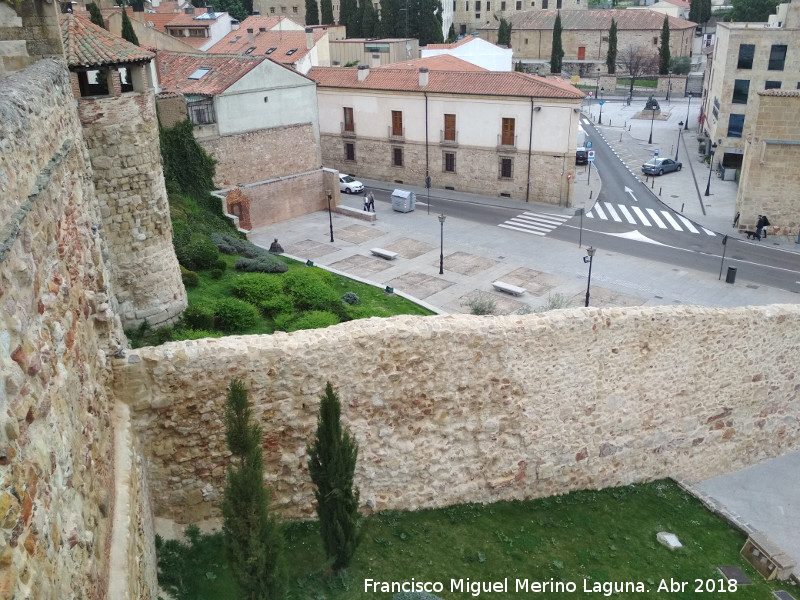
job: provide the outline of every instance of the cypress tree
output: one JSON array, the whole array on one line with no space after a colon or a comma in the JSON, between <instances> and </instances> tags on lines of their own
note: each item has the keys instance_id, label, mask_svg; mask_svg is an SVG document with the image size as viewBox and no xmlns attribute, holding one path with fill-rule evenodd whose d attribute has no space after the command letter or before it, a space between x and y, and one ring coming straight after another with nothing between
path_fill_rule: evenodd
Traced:
<instances>
[{"instance_id":1,"label":"cypress tree","mask_svg":"<svg viewBox=\"0 0 800 600\"><path fill-rule=\"evenodd\" d=\"M447 40L446 38L447 43L451 43L455 41L457 37L455 32L455 28L453 23L452 22L448 31Z\"/></svg>"},{"instance_id":2,"label":"cypress tree","mask_svg":"<svg viewBox=\"0 0 800 600\"><path fill-rule=\"evenodd\" d=\"M335 24L333 15L332 0L320 0L320 12L321 10L320 18L321 24L326 25L333 25Z\"/></svg>"},{"instance_id":3,"label":"cypress tree","mask_svg":"<svg viewBox=\"0 0 800 600\"><path fill-rule=\"evenodd\" d=\"M659 51L659 74L663 75L668 73L670 65L670 32L668 18L665 14L661 35Z\"/></svg>"},{"instance_id":4,"label":"cypress tree","mask_svg":"<svg viewBox=\"0 0 800 600\"><path fill-rule=\"evenodd\" d=\"M277 522L274 517L268 514L269 494L263 483L263 460L261 448L262 429L253 422L247 394L242 381L234 380L229 385L225 412L226 436L228 447L233 456L227 471L227 483L222 504L223 528L226 554L230 571L239 588L240 598L280 598L286 587L286 571L283 558L283 538Z\"/></svg>"},{"instance_id":5,"label":"cypress tree","mask_svg":"<svg viewBox=\"0 0 800 600\"><path fill-rule=\"evenodd\" d=\"M615 20L612 18L608 39L608 48L606 60L607 70L609 75L615 75L617 55L617 26Z\"/></svg>"},{"instance_id":6,"label":"cypress tree","mask_svg":"<svg viewBox=\"0 0 800 600\"><path fill-rule=\"evenodd\" d=\"M400 24L400 16L398 0L380 0L380 5L381 35L386 38L395 37L399 37L405 35L404 29Z\"/></svg>"},{"instance_id":7,"label":"cypress tree","mask_svg":"<svg viewBox=\"0 0 800 600\"><path fill-rule=\"evenodd\" d=\"M510 45L510 40L511 28L509 23L503 18L501 18L498 29L498 38L497 45L509 47Z\"/></svg>"},{"instance_id":8,"label":"cypress tree","mask_svg":"<svg viewBox=\"0 0 800 600\"><path fill-rule=\"evenodd\" d=\"M316 0L305 0L305 25L319 25L319 12L317 2Z\"/></svg>"},{"instance_id":9,"label":"cypress tree","mask_svg":"<svg viewBox=\"0 0 800 600\"><path fill-rule=\"evenodd\" d=\"M358 452L358 445L348 430L342 430L340 418L341 409L340 400L328 381L325 392L321 397L316 436L308 451L308 467L315 490L316 508L326 555L333 561L332 568L336 571L340 571L349 565L360 540L358 506L359 492L354 483L354 474Z\"/></svg>"},{"instance_id":10,"label":"cypress tree","mask_svg":"<svg viewBox=\"0 0 800 600\"><path fill-rule=\"evenodd\" d=\"M123 4L122 20L121 33L121 37L129 42L138 46L139 42L137 37L134 31L131 23L129 18L128 18L125 6Z\"/></svg>"},{"instance_id":11,"label":"cypress tree","mask_svg":"<svg viewBox=\"0 0 800 600\"><path fill-rule=\"evenodd\" d=\"M564 54L562 43L562 25L559 11L554 23L550 65L551 65L551 73L560 73L562 68L562 62Z\"/></svg>"},{"instance_id":12,"label":"cypress tree","mask_svg":"<svg viewBox=\"0 0 800 600\"><path fill-rule=\"evenodd\" d=\"M442 17L443 9L440 0L419 0L416 4L416 11L412 10L411 15L414 19L415 26L413 30L417 35L410 34L411 37L418 37L420 46L425 46L432 43L443 43L444 40L442 30Z\"/></svg>"},{"instance_id":13,"label":"cypress tree","mask_svg":"<svg viewBox=\"0 0 800 600\"><path fill-rule=\"evenodd\" d=\"M339 25L346 25L347 38L361 37L360 17L357 0L341 0L340 4Z\"/></svg>"},{"instance_id":14,"label":"cypress tree","mask_svg":"<svg viewBox=\"0 0 800 600\"><path fill-rule=\"evenodd\" d=\"M87 8L90 14L90 21L95 24L105 29L107 29L106 25L99 7L96 3L92 2L87 4Z\"/></svg>"},{"instance_id":15,"label":"cypress tree","mask_svg":"<svg viewBox=\"0 0 800 600\"><path fill-rule=\"evenodd\" d=\"M361 35L366 38L379 37L380 35L380 23L377 12L371 0L361 0L362 5L361 10Z\"/></svg>"}]
</instances>

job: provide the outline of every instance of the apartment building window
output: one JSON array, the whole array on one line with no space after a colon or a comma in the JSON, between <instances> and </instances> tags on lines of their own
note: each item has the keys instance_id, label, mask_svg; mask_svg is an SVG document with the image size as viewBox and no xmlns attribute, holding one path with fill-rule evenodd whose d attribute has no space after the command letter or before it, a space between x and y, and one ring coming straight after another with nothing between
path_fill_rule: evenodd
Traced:
<instances>
[{"instance_id":1,"label":"apartment building window","mask_svg":"<svg viewBox=\"0 0 800 600\"><path fill-rule=\"evenodd\" d=\"M507 2L503 1L501 3L501 11L505 11L506 9L506 3Z\"/></svg>"},{"instance_id":2,"label":"apartment building window","mask_svg":"<svg viewBox=\"0 0 800 600\"><path fill-rule=\"evenodd\" d=\"M345 150L345 160L351 161L355 161L355 144L348 142L344 144Z\"/></svg>"},{"instance_id":3,"label":"apartment building window","mask_svg":"<svg viewBox=\"0 0 800 600\"><path fill-rule=\"evenodd\" d=\"M549 4L549 0L542 0L542 9L548 9Z\"/></svg>"},{"instance_id":4,"label":"apartment building window","mask_svg":"<svg viewBox=\"0 0 800 600\"><path fill-rule=\"evenodd\" d=\"M454 173L456 172L456 154L453 152L443 152L443 172Z\"/></svg>"},{"instance_id":5,"label":"apartment building window","mask_svg":"<svg viewBox=\"0 0 800 600\"><path fill-rule=\"evenodd\" d=\"M755 44L740 44L739 48L739 52L737 65L737 69L752 69L755 48Z\"/></svg>"},{"instance_id":6,"label":"apartment building window","mask_svg":"<svg viewBox=\"0 0 800 600\"><path fill-rule=\"evenodd\" d=\"M744 114L730 114L729 118L728 129L728 137L735 138L742 138L743 127L745 116Z\"/></svg>"},{"instance_id":7,"label":"apartment building window","mask_svg":"<svg viewBox=\"0 0 800 600\"><path fill-rule=\"evenodd\" d=\"M766 81L765 84L765 88L766 90L773 89L781 89L782 85L782 82L778 81Z\"/></svg>"},{"instance_id":8,"label":"apartment building window","mask_svg":"<svg viewBox=\"0 0 800 600\"><path fill-rule=\"evenodd\" d=\"M354 126L353 107L343 107L344 117L344 131L350 132L354 132Z\"/></svg>"},{"instance_id":9,"label":"apartment building window","mask_svg":"<svg viewBox=\"0 0 800 600\"><path fill-rule=\"evenodd\" d=\"M465 12L469 12L469 0L466 0L465 11Z\"/></svg>"},{"instance_id":10,"label":"apartment building window","mask_svg":"<svg viewBox=\"0 0 800 600\"><path fill-rule=\"evenodd\" d=\"M478 12L481 10L481 0L475 0L475 11Z\"/></svg>"},{"instance_id":11,"label":"apartment building window","mask_svg":"<svg viewBox=\"0 0 800 600\"><path fill-rule=\"evenodd\" d=\"M486 3L486 9L488 13L490 10L490 3L488 0Z\"/></svg>"},{"instance_id":12,"label":"apartment building window","mask_svg":"<svg viewBox=\"0 0 800 600\"><path fill-rule=\"evenodd\" d=\"M499 178L504 179L513 179L513 158L507 157L501 157L499 160Z\"/></svg>"},{"instance_id":13,"label":"apartment building window","mask_svg":"<svg viewBox=\"0 0 800 600\"><path fill-rule=\"evenodd\" d=\"M444 114L444 140L449 141L456 142L456 114Z\"/></svg>"},{"instance_id":14,"label":"apartment building window","mask_svg":"<svg viewBox=\"0 0 800 600\"><path fill-rule=\"evenodd\" d=\"M270 7L270 13L273 14L275 13L275 7L273 6L274 7Z\"/></svg>"},{"instance_id":15,"label":"apartment building window","mask_svg":"<svg viewBox=\"0 0 800 600\"><path fill-rule=\"evenodd\" d=\"M392 150L392 155L393 165L399 167L403 167L403 149L399 147L393 147Z\"/></svg>"},{"instance_id":16,"label":"apartment building window","mask_svg":"<svg viewBox=\"0 0 800 600\"><path fill-rule=\"evenodd\" d=\"M784 70L784 67L787 49L787 45L772 45L771 48L768 66L768 70L773 71L780 71Z\"/></svg>"},{"instance_id":17,"label":"apartment building window","mask_svg":"<svg viewBox=\"0 0 800 600\"><path fill-rule=\"evenodd\" d=\"M396 137L403 137L403 126L402 111L391 111L392 117L392 135Z\"/></svg>"},{"instance_id":18,"label":"apartment building window","mask_svg":"<svg viewBox=\"0 0 800 600\"><path fill-rule=\"evenodd\" d=\"M298 13L298 8L297 6L293 6L292 9L293 13L296 14Z\"/></svg>"},{"instance_id":19,"label":"apartment building window","mask_svg":"<svg viewBox=\"0 0 800 600\"><path fill-rule=\"evenodd\" d=\"M456 6L456 0L453 0L453 12L455 13L457 9Z\"/></svg>"},{"instance_id":20,"label":"apartment building window","mask_svg":"<svg viewBox=\"0 0 800 600\"><path fill-rule=\"evenodd\" d=\"M734 86L732 99L732 103L737 104L746 104L748 99L750 80L746 80L736 79L734 82Z\"/></svg>"},{"instance_id":21,"label":"apartment building window","mask_svg":"<svg viewBox=\"0 0 800 600\"><path fill-rule=\"evenodd\" d=\"M511 118L502 118L502 124L501 145L508 146L515 146L514 138L515 140L515 119Z\"/></svg>"},{"instance_id":22,"label":"apartment building window","mask_svg":"<svg viewBox=\"0 0 800 600\"><path fill-rule=\"evenodd\" d=\"M659 43L659 38L657 37L653 37L653 45L658 45Z\"/></svg>"},{"instance_id":23,"label":"apartment building window","mask_svg":"<svg viewBox=\"0 0 800 600\"><path fill-rule=\"evenodd\" d=\"M562 7L562 0L556 0L556 7L557 9L561 9Z\"/></svg>"},{"instance_id":24,"label":"apartment building window","mask_svg":"<svg viewBox=\"0 0 800 600\"><path fill-rule=\"evenodd\" d=\"M522 8L522 4L521 0L517 0L515 6L516 10L521 10Z\"/></svg>"}]
</instances>

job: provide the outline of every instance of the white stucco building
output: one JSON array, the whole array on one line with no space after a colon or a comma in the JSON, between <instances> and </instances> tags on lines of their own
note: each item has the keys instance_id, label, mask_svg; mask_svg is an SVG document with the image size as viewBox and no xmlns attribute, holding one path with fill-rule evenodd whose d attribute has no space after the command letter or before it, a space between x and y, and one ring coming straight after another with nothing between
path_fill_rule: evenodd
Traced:
<instances>
[{"instance_id":1,"label":"white stucco building","mask_svg":"<svg viewBox=\"0 0 800 600\"><path fill-rule=\"evenodd\" d=\"M513 67L513 50L509 48L503 48L474 35L470 35L456 42L449 44L430 44L421 50L421 57L426 58L446 54L451 55L491 71L511 71Z\"/></svg>"}]
</instances>

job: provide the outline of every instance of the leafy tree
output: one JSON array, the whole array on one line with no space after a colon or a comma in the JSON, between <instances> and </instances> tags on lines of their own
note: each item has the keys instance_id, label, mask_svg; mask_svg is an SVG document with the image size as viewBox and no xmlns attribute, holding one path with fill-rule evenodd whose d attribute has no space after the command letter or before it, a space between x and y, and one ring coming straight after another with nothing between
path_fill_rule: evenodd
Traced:
<instances>
[{"instance_id":1,"label":"leafy tree","mask_svg":"<svg viewBox=\"0 0 800 600\"><path fill-rule=\"evenodd\" d=\"M711 0L690 0L689 20L698 24L703 24L707 22L711 15Z\"/></svg>"},{"instance_id":2,"label":"leafy tree","mask_svg":"<svg viewBox=\"0 0 800 600\"><path fill-rule=\"evenodd\" d=\"M767 22L770 15L775 14L776 9L781 0L732 0L732 12L731 17L733 21L742 22Z\"/></svg>"},{"instance_id":3,"label":"leafy tree","mask_svg":"<svg viewBox=\"0 0 800 600\"><path fill-rule=\"evenodd\" d=\"M361 21L358 7L357 0L341 0L340 4L339 25L346 25L347 38L361 37Z\"/></svg>"},{"instance_id":4,"label":"leafy tree","mask_svg":"<svg viewBox=\"0 0 800 600\"><path fill-rule=\"evenodd\" d=\"M453 43L457 38L456 32L455 31L455 27L453 23L451 23L448 33L446 41L448 43Z\"/></svg>"},{"instance_id":5,"label":"leafy tree","mask_svg":"<svg viewBox=\"0 0 800 600\"><path fill-rule=\"evenodd\" d=\"M305 25L319 25L319 11L318 6L316 0L305 0Z\"/></svg>"},{"instance_id":6,"label":"leafy tree","mask_svg":"<svg viewBox=\"0 0 800 600\"><path fill-rule=\"evenodd\" d=\"M552 42L551 57L550 64L551 66L550 73L560 73L562 68L562 62L564 54L562 43L562 25L559 10L554 24L552 36L553 36Z\"/></svg>"},{"instance_id":7,"label":"leafy tree","mask_svg":"<svg viewBox=\"0 0 800 600\"><path fill-rule=\"evenodd\" d=\"M670 67L673 73L677 75L684 75L689 73L691 69L691 59L686 56L680 56L678 57L672 57L670 63Z\"/></svg>"},{"instance_id":8,"label":"leafy tree","mask_svg":"<svg viewBox=\"0 0 800 600\"><path fill-rule=\"evenodd\" d=\"M525 72L524 66L521 60L519 60L515 65L515 69L513 69L517 72Z\"/></svg>"},{"instance_id":9,"label":"leafy tree","mask_svg":"<svg viewBox=\"0 0 800 600\"><path fill-rule=\"evenodd\" d=\"M326 25L334 25L335 23L333 15L332 0L320 0L320 8L321 12L320 17L321 24Z\"/></svg>"},{"instance_id":10,"label":"leafy tree","mask_svg":"<svg viewBox=\"0 0 800 600\"><path fill-rule=\"evenodd\" d=\"M269 493L263 482L263 459L261 447L262 430L253 420L244 383L234 379L229 385L225 412L226 436L228 447L233 456L227 471L227 482L222 507L224 537L226 554L230 571L239 589L239 597L248 600L280 598L285 589L286 583L286 572L283 556L283 538L277 522L268 512L269 504Z\"/></svg>"},{"instance_id":11,"label":"leafy tree","mask_svg":"<svg viewBox=\"0 0 800 600\"><path fill-rule=\"evenodd\" d=\"M500 23L498 29L498 38L497 45L503 46L510 47L511 43L511 26L504 18L500 18Z\"/></svg>"},{"instance_id":12,"label":"leafy tree","mask_svg":"<svg viewBox=\"0 0 800 600\"><path fill-rule=\"evenodd\" d=\"M443 9L440 0L409 0L408 10L410 19L409 28L409 36L418 38L420 46L425 46L431 43L443 43L444 40L442 30L442 17Z\"/></svg>"},{"instance_id":13,"label":"leafy tree","mask_svg":"<svg viewBox=\"0 0 800 600\"><path fill-rule=\"evenodd\" d=\"M203 196L215 187L213 181L215 169L215 162L198 143L194 137L191 122L187 119L170 128L161 127L159 133L163 165L164 176L168 188L176 186L183 192L195 196Z\"/></svg>"},{"instance_id":14,"label":"leafy tree","mask_svg":"<svg viewBox=\"0 0 800 600\"><path fill-rule=\"evenodd\" d=\"M361 29L362 36L367 38L378 37L380 36L380 21L376 10L371 0L361 0Z\"/></svg>"},{"instance_id":15,"label":"leafy tree","mask_svg":"<svg viewBox=\"0 0 800 600\"><path fill-rule=\"evenodd\" d=\"M134 12L144 12L144 0L129 0L129 4Z\"/></svg>"},{"instance_id":16,"label":"leafy tree","mask_svg":"<svg viewBox=\"0 0 800 600\"><path fill-rule=\"evenodd\" d=\"M122 16L121 37L129 42L138 46L139 42L137 37L134 31L130 20L127 14L125 6L123 6Z\"/></svg>"},{"instance_id":17,"label":"leafy tree","mask_svg":"<svg viewBox=\"0 0 800 600\"><path fill-rule=\"evenodd\" d=\"M659 51L659 74L663 75L668 73L670 65L670 31L668 18L665 14L661 33Z\"/></svg>"},{"instance_id":18,"label":"leafy tree","mask_svg":"<svg viewBox=\"0 0 800 600\"><path fill-rule=\"evenodd\" d=\"M96 3L92 2L86 5L88 10L89 10L91 22L105 29L107 29L106 25L99 7Z\"/></svg>"},{"instance_id":19,"label":"leafy tree","mask_svg":"<svg viewBox=\"0 0 800 600\"><path fill-rule=\"evenodd\" d=\"M240 21L246 19L249 14L247 9L241 0L212 0L212 4L215 11L222 12L226 12L234 18Z\"/></svg>"},{"instance_id":20,"label":"leafy tree","mask_svg":"<svg viewBox=\"0 0 800 600\"><path fill-rule=\"evenodd\" d=\"M315 495L321 533L326 554L333 562L333 570L340 571L348 566L360 541L358 508L359 492L354 483L354 474L358 452L358 445L348 430L342 430L340 417L341 409L340 400L328 381L325 392L321 397L316 436L308 451L308 465L311 478L316 488Z\"/></svg>"},{"instance_id":21,"label":"leafy tree","mask_svg":"<svg viewBox=\"0 0 800 600\"><path fill-rule=\"evenodd\" d=\"M645 47L629 45L618 55L618 63L624 67L630 78L630 86L629 95L632 96L634 84L635 80L645 75L654 73L658 65L658 56L654 54L649 54Z\"/></svg>"},{"instance_id":22,"label":"leafy tree","mask_svg":"<svg viewBox=\"0 0 800 600\"><path fill-rule=\"evenodd\" d=\"M617 44L618 44L617 37L617 25L614 19L612 17L608 38L608 48L606 60L607 70L609 75L614 75L616 71L617 51L618 53Z\"/></svg>"}]
</instances>

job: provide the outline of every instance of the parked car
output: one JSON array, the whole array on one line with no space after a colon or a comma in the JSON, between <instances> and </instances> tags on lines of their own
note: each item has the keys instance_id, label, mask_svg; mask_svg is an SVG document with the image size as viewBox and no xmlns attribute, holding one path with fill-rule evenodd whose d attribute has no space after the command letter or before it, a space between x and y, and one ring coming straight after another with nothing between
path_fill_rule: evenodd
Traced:
<instances>
[{"instance_id":1,"label":"parked car","mask_svg":"<svg viewBox=\"0 0 800 600\"><path fill-rule=\"evenodd\" d=\"M583 147L576 149L575 165L584 165L588 163L588 150Z\"/></svg>"},{"instance_id":2,"label":"parked car","mask_svg":"<svg viewBox=\"0 0 800 600\"><path fill-rule=\"evenodd\" d=\"M680 171L682 167L682 163L669 158L655 158L642 165L642 172L649 175L662 175L669 172L676 171Z\"/></svg>"},{"instance_id":3,"label":"parked car","mask_svg":"<svg viewBox=\"0 0 800 600\"><path fill-rule=\"evenodd\" d=\"M364 192L364 185L360 181L356 180L353 176L340 173L339 175L340 185L340 191L349 194L354 194Z\"/></svg>"}]
</instances>

